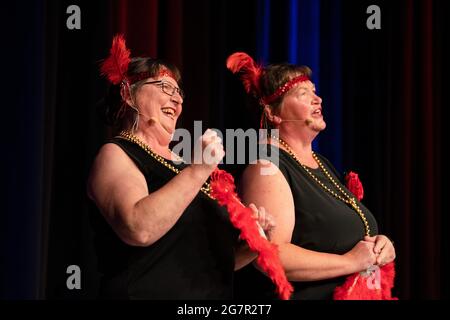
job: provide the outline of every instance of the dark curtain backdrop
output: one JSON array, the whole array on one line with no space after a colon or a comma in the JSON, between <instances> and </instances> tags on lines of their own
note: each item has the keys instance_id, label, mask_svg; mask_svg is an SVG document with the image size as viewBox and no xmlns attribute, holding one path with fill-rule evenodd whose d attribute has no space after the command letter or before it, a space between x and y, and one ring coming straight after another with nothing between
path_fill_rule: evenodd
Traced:
<instances>
[{"instance_id":1,"label":"dark curtain backdrop","mask_svg":"<svg viewBox=\"0 0 450 320\"><path fill-rule=\"evenodd\" d=\"M382 232L394 239L397 252L397 273L395 293L402 299L436 299L449 297L448 255L449 243L447 208L442 191L446 176L444 148L447 144L444 110L449 104L444 78L448 71L448 49L449 29L443 1L401 0L397 1L267 0L240 1L220 0L49 1L32 1L32 10L23 11L19 3L3 9L2 30L15 30L5 37L12 50L6 53L9 60L3 80L9 87L5 103L8 113L3 125L5 145L2 159L7 189L4 195L5 217L1 226L1 297L8 299L74 299L95 298L98 285L98 277L88 217L90 208L85 189L89 168L98 149L108 136L110 131L98 119L97 110L108 84L98 74L98 62L107 56L113 34L124 33L133 56L143 55L164 58L176 64L182 71L184 88L187 93L179 126L192 130L194 120L203 120L203 128L249 128L258 126L259 115L237 79L225 69L226 56L235 51L245 51L265 63L288 61L312 66L314 80L323 99L324 115L328 125L315 144L315 148L330 159L340 171L351 170L358 172L365 187L365 203L376 216ZM82 273L82 290L68 290L66 268L72 264L80 266ZM81 7L81 30L68 30L66 7L75 3ZM368 30L366 8L374 3L381 8L381 30ZM226 168L238 176L243 167L229 164Z\"/></svg>"}]
</instances>

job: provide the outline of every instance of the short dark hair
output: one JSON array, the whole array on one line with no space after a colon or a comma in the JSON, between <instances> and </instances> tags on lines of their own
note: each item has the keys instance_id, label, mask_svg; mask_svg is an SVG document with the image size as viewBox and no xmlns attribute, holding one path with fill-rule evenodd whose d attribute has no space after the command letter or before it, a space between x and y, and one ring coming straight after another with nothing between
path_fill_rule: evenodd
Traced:
<instances>
[{"instance_id":1,"label":"short dark hair","mask_svg":"<svg viewBox=\"0 0 450 320\"><path fill-rule=\"evenodd\" d=\"M282 63L280 64L273 64L268 66L264 68L264 71L260 79L261 97L267 97L271 95L279 88L289 81L298 76L304 75L311 79L312 72L310 68L306 66L299 66L287 63ZM273 125L267 120L265 113L264 108L262 108L261 123L262 127L268 129L273 129ZM284 96L284 93L275 100L268 105L273 110L278 109Z\"/></svg>"},{"instance_id":2,"label":"short dark hair","mask_svg":"<svg viewBox=\"0 0 450 320\"><path fill-rule=\"evenodd\" d=\"M299 66L291 64L285 63L280 64L273 64L266 67L260 79L261 96L266 97L271 95L280 87L295 77L302 75L308 76L310 79L312 72L310 68L306 66ZM282 100L283 95L270 104L274 108L278 107Z\"/></svg>"},{"instance_id":3,"label":"short dark hair","mask_svg":"<svg viewBox=\"0 0 450 320\"><path fill-rule=\"evenodd\" d=\"M103 120L108 126L111 126L116 129L122 129L124 121L129 115L136 112L131 108L122 109L124 102L121 95L121 84L113 85L111 84L108 90L103 104L102 104L100 113ZM181 81L181 76L180 72L176 66L161 59L156 59L145 57L135 57L137 58L132 58L129 64L127 72L127 76L131 77L136 76L142 73L147 73L149 77L154 77L158 75L162 69L166 69L170 71L179 85ZM146 81L144 79L131 85L132 94Z\"/></svg>"}]
</instances>

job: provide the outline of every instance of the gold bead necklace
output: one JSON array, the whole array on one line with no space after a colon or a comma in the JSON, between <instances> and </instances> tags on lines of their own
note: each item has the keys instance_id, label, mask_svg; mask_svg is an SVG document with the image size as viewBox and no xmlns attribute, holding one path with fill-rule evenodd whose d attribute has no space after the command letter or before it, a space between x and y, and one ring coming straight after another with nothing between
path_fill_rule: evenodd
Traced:
<instances>
[{"instance_id":1,"label":"gold bead necklace","mask_svg":"<svg viewBox=\"0 0 450 320\"><path fill-rule=\"evenodd\" d=\"M123 138L126 140L136 144L137 145L153 158L166 167L177 174L181 171L171 164L164 158L158 154L153 151L150 147L130 132L124 130L119 133L119 137ZM209 183L205 182L200 189L203 193L207 195L209 198L214 199L211 195L211 188Z\"/></svg>"},{"instance_id":2,"label":"gold bead necklace","mask_svg":"<svg viewBox=\"0 0 450 320\"><path fill-rule=\"evenodd\" d=\"M365 215L359 206L356 202L356 198L351 196L344 191L342 187L338 184L328 171L314 152L311 153L314 159L318 164L320 169L342 195L339 194L327 186L321 181L303 164L300 161L288 144L280 138L273 136L271 137L276 140L286 149L289 154L307 173L314 181L326 191L336 198L342 201L350 206L359 216L363 222L365 231L365 235L370 236L370 227L367 219Z\"/></svg>"}]
</instances>

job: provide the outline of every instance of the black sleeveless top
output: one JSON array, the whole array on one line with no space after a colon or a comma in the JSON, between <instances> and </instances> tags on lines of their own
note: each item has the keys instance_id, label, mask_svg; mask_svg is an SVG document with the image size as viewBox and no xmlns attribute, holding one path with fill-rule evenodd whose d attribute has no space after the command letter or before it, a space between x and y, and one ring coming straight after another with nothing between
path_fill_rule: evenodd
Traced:
<instances>
[{"instance_id":1,"label":"black sleeveless top","mask_svg":"<svg viewBox=\"0 0 450 320\"><path fill-rule=\"evenodd\" d=\"M100 298L117 299L231 299L234 267L234 247L238 234L231 224L227 211L200 191L173 227L160 239L148 247L138 247L127 245L117 236L98 210L91 215L95 233L95 242L98 259L99 270L103 275L100 285ZM156 191L173 178L176 174L157 161L136 144L120 138L114 138L111 142L116 144L124 150L145 176L150 193ZM167 161L181 170L187 165Z\"/></svg>"},{"instance_id":2,"label":"black sleeveless top","mask_svg":"<svg viewBox=\"0 0 450 320\"><path fill-rule=\"evenodd\" d=\"M290 187L293 197L295 209L295 224L292 237L292 243L306 249L321 252L337 254L343 254L353 248L365 235L364 225L358 214L348 205L332 196L314 181L302 167L286 152L271 145L270 152L279 152L279 162L278 166ZM235 279L235 297L240 298L258 298L262 299L275 298L274 288L269 279L250 265L237 272ZM294 287L294 292L291 299L331 299L335 287L344 281L345 277L306 282L291 282ZM368 220L372 236L378 233L377 223L370 211L361 203L357 202ZM319 168L315 169L308 168L313 174L332 190L337 191L336 188ZM318 155L323 164L336 181L340 181L337 171L327 159L322 156ZM352 194L342 183L341 186L347 193ZM263 156L259 158L271 159Z\"/></svg>"}]
</instances>

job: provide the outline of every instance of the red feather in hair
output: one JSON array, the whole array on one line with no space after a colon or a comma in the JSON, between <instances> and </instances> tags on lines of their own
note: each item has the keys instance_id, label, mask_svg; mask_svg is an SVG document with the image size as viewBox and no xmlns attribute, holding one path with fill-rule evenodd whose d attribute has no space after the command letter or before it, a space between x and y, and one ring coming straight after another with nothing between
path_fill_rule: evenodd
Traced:
<instances>
[{"instance_id":1,"label":"red feather in hair","mask_svg":"<svg viewBox=\"0 0 450 320\"><path fill-rule=\"evenodd\" d=\"M123 35L116 35L113 39L112 46L110 50L110 54L108 58L104 60L101 66L101 74L107 77L110 82L114 84L118 84L125 79L128 68L130 61L130 51L126 47L125 40Z\"/></svg>"},{"instance_id":2,"label":"red feather in hair","mask_svg":"<svg viewBox=\"0 0 450 320\"><path fill-rule=\"evenodd\" d=\"M229 56L226 64L228 69L235 74L236 73L240 73L240 78L244 85L246 92L249 93L253 92L255 94L259 96L260 94L260 89L259 80L262 73L262 68L258 65L255 62L249 55L243 52L236 52Z\"/></svg>"}]
</instances>

